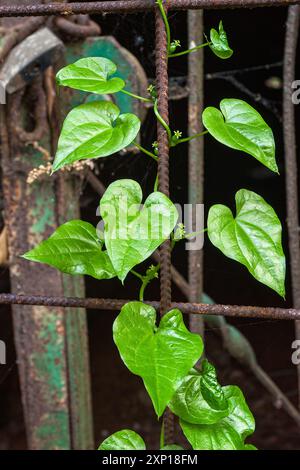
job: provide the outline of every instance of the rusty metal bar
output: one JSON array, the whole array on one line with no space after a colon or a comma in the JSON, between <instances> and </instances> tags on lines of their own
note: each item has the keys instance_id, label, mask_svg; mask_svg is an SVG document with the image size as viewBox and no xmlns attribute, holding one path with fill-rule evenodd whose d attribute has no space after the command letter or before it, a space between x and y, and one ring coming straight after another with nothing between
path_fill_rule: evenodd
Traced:
<instances>
[{"instance_id":1,"label":"rusty metal bar","mask_svg":"<svg viewBox=\"0 0 300 470\"><path fill-rule=\"evenodd\" d=\"M158 6L155 11L155 54L156 76L157 102L158 112L166 124L169 125L168 92L168 55L167 36L164 22ZM171 242L169 238L161 246L159 250L160 258L160 295L161 299L160 306L160 314L163 315L171 308ZM165 129L161 123L157 120L158 164L158 189L169 198L169 137ZM165 440L166 444L172 444L174 433L174 416L167 407L163 417Z\"/></svg>"},{"instance_id":2,"label":"rusty metal bar","mask_svg":"<svg viewBox=\"0 0 300 470\"><path fill-rule=\"evenodd\" d=\"M287 222L289 242L289 247L291 278L292 287L293 305L296 308L300 308L300 260L299 227L298 184L297 151L296 147L295 122L295 112L292 97L293 92L292 83L295 79L296 54L298 39L300 16L300 6L289 6L286 33L283 72L283 123L284 139L285 161L285 176L287 211ZM300 339L300 321L295 321L295 331L296 339ZM300 365L297 366L298 378L298 397L300 406Z\"/></svg>"},{"instance_id":3,"label":"rusty metal bar","mask_svg":"<svg viewBox=\"0 0 300 470\"><path fill-rule=\"evenodd\" d=\"M188 135L199 134L202 130L202 125L199 116L201 116L203 109L203 100L204 72L203 68L204 54L202 49L196 54L189 54L188 61ZM189 199L193 212L191 231L196 233L196 217L197 205L203 203L203 184L204 162L204 138L190 140L189 144L188 177ZM189 302L201 302L202 298L203 282L203 250L198 249L188 251L188 264ZM203 36L203 10L197 11L188 11L188 47L191 48L197 44L201 43ZM191 331L203 335L204 333L204 323L202 318L196 315L190 315L189 322Z\"/></svg>"},{"instance_id":4,"label":"rusty metal bar","mask_svg":"<svg viewBox=\"0 0 300 470\"><path fill-rule=\"evenodd\" d=\"M164 22L158 7L155 12L155 31L156 39L155 43L156 61L156 81L157 95L158 111L167 125L169 124L168 107L168 61L167 40ZM159 157L158 162L158 187L160 191L169 197L169 139L166 130L158 120L157 123L157 130L158 152ZM160 271L161 314L163 314L169 309L171 301L171 249L170 240L166 240L160 248L160 262L161 266Z\"/></svg>"},{"instance_id":5,"label":"rusty metal bar","mask_svg":"<svg viewBox=\"0 0 300 470\"><path fill-rule=\"evenodd\" d=\"M0 7L0 17L25 16L44 16L61 15L65 16L77 14L96 14L119 13L135 13L155 9L155 0L116 0L118 1L79 2L68 4L55 3L43 5L29 5L25 6L19 5L11 5ZM286 6L299 4L300 0L172 0L170 3L170 9L175 10L198 9L219 9L242 8L271 7L278 6Z\"/></svg>"},{"instance_id":6,"label":"rusty metal bar","mask_svg":"<svg viewBox=\"0 0 300 470\"><path fill-rule=\"evenodd\" d=\"M246 306L231 305L192 303L178 302L171 302L171 308L179 308L184 314L215 315L221 315L230 317L251 318L273 320L300 320L300 309L296 309L290 308L286 309L274 307ZM120 310L124 304L132 300L116 299L92 298L64 297L53 297L33 295L19 295L4 293L0 295L0 304L15 305L35 305L53 307L60 307L81 308L105 310ZM158 310L160 307L160 302L156 301L145 301L145 303L151 305Z\"/></svg>"}]
</instances>

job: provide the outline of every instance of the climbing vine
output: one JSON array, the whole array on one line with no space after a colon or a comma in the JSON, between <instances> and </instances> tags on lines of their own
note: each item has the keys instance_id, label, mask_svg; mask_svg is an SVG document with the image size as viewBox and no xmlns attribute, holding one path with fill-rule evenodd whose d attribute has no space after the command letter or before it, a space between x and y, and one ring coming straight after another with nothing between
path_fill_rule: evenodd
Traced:
<instances>
[{"instance_id":1,"label":"climbing vine","mask_svg":"<svg viewBox=\"0 0 300 470\"><path fill-rule=\"evenodd\" d=\"M137 277L141 283L138 299L124 305L113 325L113 338L122 360L129 370L142 378L158 419L162 416L167 407L178 417L183 434L193 449L208 450L251 450L256 448L244 440L255 431L255 421L241 390L235 386L220 386L214 366L205 359L197 366L203 353L202 338L186 329L180 310L174 309L165 314L157 325L156 311L144 302L145 291L150 282L159 275L160 265L150 265L143 275L134 268L144 261L166 240L171 237L173 250L179 241L191 236L178 221L178 212L173 202L157 189L157 176L153 182L153 192L145 198L138 182L128 179L114 181L108 187L100 202L100 211L103 222L103 232L82 220L72 220L62 225L47 239L22 256L28 260L47 264L71 275L88 275L100 280L117 277L123 284L129 275ZM272 131L259 113L245 101L228 98L221 100L220 109L210 106L203 111L202 120L205 130L199 134L185 137L177 130L173 131L158 112L156 88L152 85L148 89L148 97L136 96L126 89L126 83L116 75L117 66L107 58L91 57L82 59L61 69L57 75L57 84L97 95L123 93L153 105L153 111L157 119L167 132L170 148L208 134L225 146L251 156L272 171L278 173L275 156L275 145ZM235 194L236 210L235 216L228 207L218 204L210 207L206 229L210 242L228 257L244 265L253 277L285 297L285 259L281 242L281 224L273 208L259 195L247 189L241 189ZM64 121L51 173L80 160L98 158L116 154L131 143L147 156L158 162L160 157L156 141L151 150L143 148L136 140L141 124L139 118L133 114L121 114L117 106L110 101L94 100L72 109ZM182 50L179 40L172 40L169 22L161 0L157 0L166 29L168 56L170 60L185 54L196 53L199 48L207 47L221 59L229 59L233 52L229 46L226 33L221 21L218 30L211 28L209 40L188 50ZM99 450L134 449L145 449L145 442L136 432L127 429L114 433L101 443ZM162 428L160 449L182 449L177 444L164 443L164 433Z\"/></svg>"}]
</instances>

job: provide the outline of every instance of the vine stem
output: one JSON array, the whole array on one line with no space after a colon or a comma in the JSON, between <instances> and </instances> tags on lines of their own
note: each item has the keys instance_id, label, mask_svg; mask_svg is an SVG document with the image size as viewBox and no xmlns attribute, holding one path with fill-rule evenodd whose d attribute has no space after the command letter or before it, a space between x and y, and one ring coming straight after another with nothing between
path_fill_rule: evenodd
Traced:
<instances>
[{"instance_id":1,"label":"vine stem","mask_svg":"<svg viewBox=\"0 0 300 470\"><path fill-rule=\"evenodd\" d=\"M164 421L162 420L161 428L160 437L160 449L162 449L163 448L165 444L164 433Z\"/></svg>"},{"instance_id":2,"label":"vine stem","mask_svg":"<svg viewBox=\"0 0 300 470\"><path fill-rule=\"evenodd\" d=\"M154 184L154 192L158 191L158 173L157 173Z\"/></svg>"},{"instance_id":3,"label":"vine stem","mask_svg":"<svg viewBox=\"0 0 300 470\"><path fill-rule=\"evenodd\" d=\"M144 293L146 288L151 281L156 277L156 273L159 271L160 267L160 263L158 263L153 270L150 275L141 276L142 282L142 284L139 293L139 299L140 301L144 301Z\"/></svg>"},{"instance_id":4,"label":"vine stem","mask_svg":"<svg viewBox=\"0 0 300 470\"><path fill-rule=\"evenodd\" d=\"M154 112L158 120L164 128L166 131L168 136L169 142L170 142L172 138L172 134L170 128L166 122L165 121L160 114L158 110L158 107L157 98L154 102L154 107L153 105Z\"/></svg>"},{"instance_id":5,"label":"vine stem","mask_svg":"<svg viewBox=\"0 0 300 470\"><path fill-rule=\"evenodd\" d=\"M142 275L135 271L136 270L131 269L131 270L130 272L135 276L141 280L143 281L143 279L144 279Z\"/></svg>"},{"instance_id":6,"label":"vine stem","mask_svg":"<svg viewBox=\"0 0 300 470\"><path fill-rule=\"evenodd\" d=\"M169 55L168 57L171 58L182 56L196 51L203 48L204 47L209 45L211 43L207 42L202 44L186 50L178 52L179 53L174 53Z\"/></svg>"},{"instance_id":7,"label":"vine stem","mask_svg":"<svg viewBox=\"0 0 300 470\"><path fill-rule=\"evenodd\" d=\"M157 2L156 2L158 6L162 17L165 25L167 40L167 48L168 56L169 56L171 44L171 35L169 22L161 0L157 0Z\"/></svg>"},{"instance_id":8,"label":"vine stem","mask_svg":"<svg viewBox=\"0 0 300 470\"><path fill-rule=\"evenodd\" d=\"M200 133L195 134L191 136L184 138L178 140L175 145L186 142L188 142L194 139L202 136L208 133L208 131L206 130Z\"/></svg>"},{"instance_id":9,"label":"vine stem","mask_svg":"<svg viewBox=\"0 0 300 470\"><path fill-rule=\"evenodd\" d=\"M198 231L192 232L185 234L185 237L182 239L186 238L184 239L192 238L200 234L205 233L208 231L208 228L204 228L204 229Z\"/></svg>"},{"instance_id":10,"label":"vine stem","mask_svg":"<svg viewBox=\"0 0 300 470\"><path fill-rule=\"evenodd\" d=\"M151 102L152 104L152 100L148 98L142 97L138 95L132 93L126 90L122 89L121 91L120 89L120 92L125 94L131 97L139 100L145 102Z\"/></svg>"},{"instance_id":11,"label":"vine stem","mask_svg":"<svg viewBox=\"0 0 300 470\"><path fill-rule=\"evenodd\" d=\"M143 147L135 141L133 143L140 151L149 156L157 162L158 161L158 157L154 154Z\"/></svg>"},{"instance_id":12,"label":"vine stem","mask_svg":"<svg viewBox=\"0 0 300 470\"><path fill-rule=\"evenodd\" d=\"M144 292L146 287L149 282L150 281L146 282L145 280L143 280L139 293L139 299L142 303L144 300Z\"/></svg>"}]
</instances>

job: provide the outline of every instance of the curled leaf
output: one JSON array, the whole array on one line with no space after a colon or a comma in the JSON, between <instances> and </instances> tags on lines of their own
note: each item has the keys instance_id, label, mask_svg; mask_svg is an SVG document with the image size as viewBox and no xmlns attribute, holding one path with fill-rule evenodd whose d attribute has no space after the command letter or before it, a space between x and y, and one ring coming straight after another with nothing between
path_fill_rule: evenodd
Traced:
<instances>
[{"instance_id":1,"label":"curled leaf","mask_svg":"<svg viewBox=\"0 0 300 470\"><path fill-rule=\"evenodd\" d=\"M227 38L227 35L223 27L223 25L222 21L220 21L219 26L219 31L216 31L218 30L212 28L210 32L210 41L209 45L210 49L214 52L215 55L222 59L227 59L231 57L233 53L233 51L229 46Z\"/></svg>"},{"instance_id":2,"label":"curled leaf","mask_svg":"<svg viewBox=\"0 0 300 470\"><path fill-rule=\"evenodd\" d=\"M229 414L229 405L223 393L223 397L222 401L223 409L212 407L209 402L213 401L211 399L208 402L203 395L203 386L202 381L203 377L201 373L195 370L191 370L183 380L179 387L176 391L169 405L172 412L183 420L195 424L212 424L217 422Z\"/></svg>"},{"instance_id":3,"label":"curled leaf","mask_svg":"<svg viewBox=\"0 0 300 470\"><path fill-rule=\"evenodd\" d=\"M218 410L223 410L227 411L228 407L228 404L221 386L218 381L215 367L205 359L204 359L202 364L201 381L200 380L201 391L204 398L210 406L212 408Z\"/></svg>"}]
</instances>

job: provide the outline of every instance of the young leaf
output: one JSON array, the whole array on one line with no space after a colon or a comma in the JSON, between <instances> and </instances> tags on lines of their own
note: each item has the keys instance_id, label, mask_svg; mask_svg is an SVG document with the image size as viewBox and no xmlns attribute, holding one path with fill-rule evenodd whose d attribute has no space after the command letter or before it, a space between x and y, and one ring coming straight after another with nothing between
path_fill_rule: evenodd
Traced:
<instances>
[{"instance_id":1,"label":"young leaf","mask_svg":"<svg viewBox=\"0 0 300 470\"><path fill-rule=\"evenodd\" d=\"M224 399L226 407L220 409L211 407L204 397L202 391L203 387L202 382L202 374L195 370L191 370L187 376L183 380L179 387L176 391L169 405L169 407L174 414L178 416L183 420L195 424L211 424L215 423L229 414L229 403L224 396Z\"/></svg>"},{"instance_id":2,"label":"young leaf","mask_svg":"<svg viewBox=\"0 0 300 470\"><path fill-rule=\"evenodd\" d=\"M215 367L211 364L204 358L202 365L201 381L200 383L202 395L209 405L212 408L216 410L223 410L227 411L228 407L228 404L221 386L218 381Z\"/></svg>"},{"instance_id":3,"label":"young leaf","mask_svg":"<svg viewBox=\"0 0 300 470\"><path fill-rule=\"evenodd\" d=\"M262 197L255 193L245 189L241 189L236 194L236 217L234 218L230 209L223 205L215 205L210 208L208 216L208 235L211 242L222 251L224 255L239 262L245 266L255 279L271 288L284 298L285 294L285 258L282 247L281 240L281 224L274 210Z\"/></svg>"},{"instance_id":4,"label":"young leaf","mask_svg":"<svg viewBox=\"0 0 300 470\"><path fill-rule=\"evenodd\" d=\"M140 186L136 181L124 179L113 182L107 189L100 202L100 209L104 222L104 234L106 247L115 271L120 280L123 282L127 274L135 265L140 263L149 257L163 241L167 239L174 228L176 224L178 216L177 210L175 206L164 194L157 192L150 194L146 200L142 209L140 207L142 199L142 191Z\"/></svg>"},{"instance_id":5,"label":"young leaf","mask_svg":"<svg viewBox=\"0 0 300 470\"><path fill-rule=\"evenodd\" d=\"M194 450L246 450L242 440L236 431L229 425L221 421L217 423L209 425L201 425L193 424L180 420L180 425L185 436Z\"/></svg>"},{"instance_id":6,"label":"young leaf","mask_svg":"<svg viewBox=\"0 0 300 470\"><path fill-rule=\"evenodd\" d=\"M115 77L109 78L115 73L117 69L116 65L109 59L101 57L87 57L79 60L72 64L66 66L59 71L56 76L57 83L62 86L67 86L77 90L100 94L108 94L117 92L124 88L125 83L121 78Z\"/></svg>"},{"instance_id":7,"label":"young leaf","mask_svg":"<svg viewBox=\"0 0 300 470\"><path fill-rule=\"evenodd\" d=\"M272 131L257 111L245 101L236 99L223 99L220 104L221 111L213 107L209 107L205 109L202 115L203 124L211 135L218 141L231 148L242 151L254 157L264 165L271 170L278 173L278 170L275 158L275 144Z\"/></svg>"},{"instance_id":8,"label":"young leaf","mask_svg":"<svg viewBox=\"0 0 300 470\"><path fill-rule=\"evenodd\" d=\"M210 41L209 45L210 49L214 52L215 55L222 59L227 59L231 57L233 53L233 51L229 46L226 33L223 27L222 21L220 21L219 26L219 31L214 30L216 29L211 29L210 34Z\"/></svg>"},{"instance_id":9,"label":"young leaf","mask_svg":"<svg viewBox=\"0 0 300 470\"><path fill-rule=\"evenodd\" d=\"M157 416L161 416L180 383L190 369L194 365L201 355L203 350L203 344L200 336L189 332L184 325L181 312L175 308L162 317L158 328L156 325L156 312L152 307L140 302L129 302L122 309L113 325L113 337L123 361L129 370L143 379L144 384L151 399Z\"/></svg>"},{"instance_id":10,"label":"young leaf","mask_svg":"<svg viewBox=\"0 0 300 470\"><path fill-rule=\"evenodd\" d=\"M255 450L254 446L248 444L244 445L244 439L255 431L255 422L252 414L240 389L235 386L227 386L222 388L225 396L229 404L229 414L217 422L209 425L188 423L181 418L180 425L187 439L195 450Z\"/></svg>"},{"instance_id":11,"label":"young leaf","mask_svg":"<svg viewBox=\"0 0 300 470\"><path fill-rule=\"evenodd\" d=\"M47 264L58 269L63 272L74 275L79 274L81 275L86 274L98 279L109 279L116 276L112 265L106 251L102 251L102 245L97 235L96 229L89 223L78 220L74 220L61 225L49 238L45 240L32 250L22 256L28 260Z\"/></svg>"},{"instance_id":12,"label":"young leaf","mask_svg":"<svg viewBox=\"0 0 300 470\"><path fill-rule=\"evenodd\" d=\"M146 448L144 440L134 431L125 429L117 432L111 435L103 441L101 445L99 446L98 450L108 451L121 450L145 450Z\"/></svg>"},{"instance_id":13,"label":"young leaf","mask_svg":"<svg viewBox=\"0 0 300 470\"><path fill-rule=\"evenodd\" d=\"M120 111L117 106L110 102L102 101L97 101L81 105L73 109L67 116L63 125L53 166L53 172L66 165L85 159L91 159L108 156L121 150L127 146L134 140L140 129L140 121L138 117L129 113L120 115Z\"/></svg>"}]
</instances>

